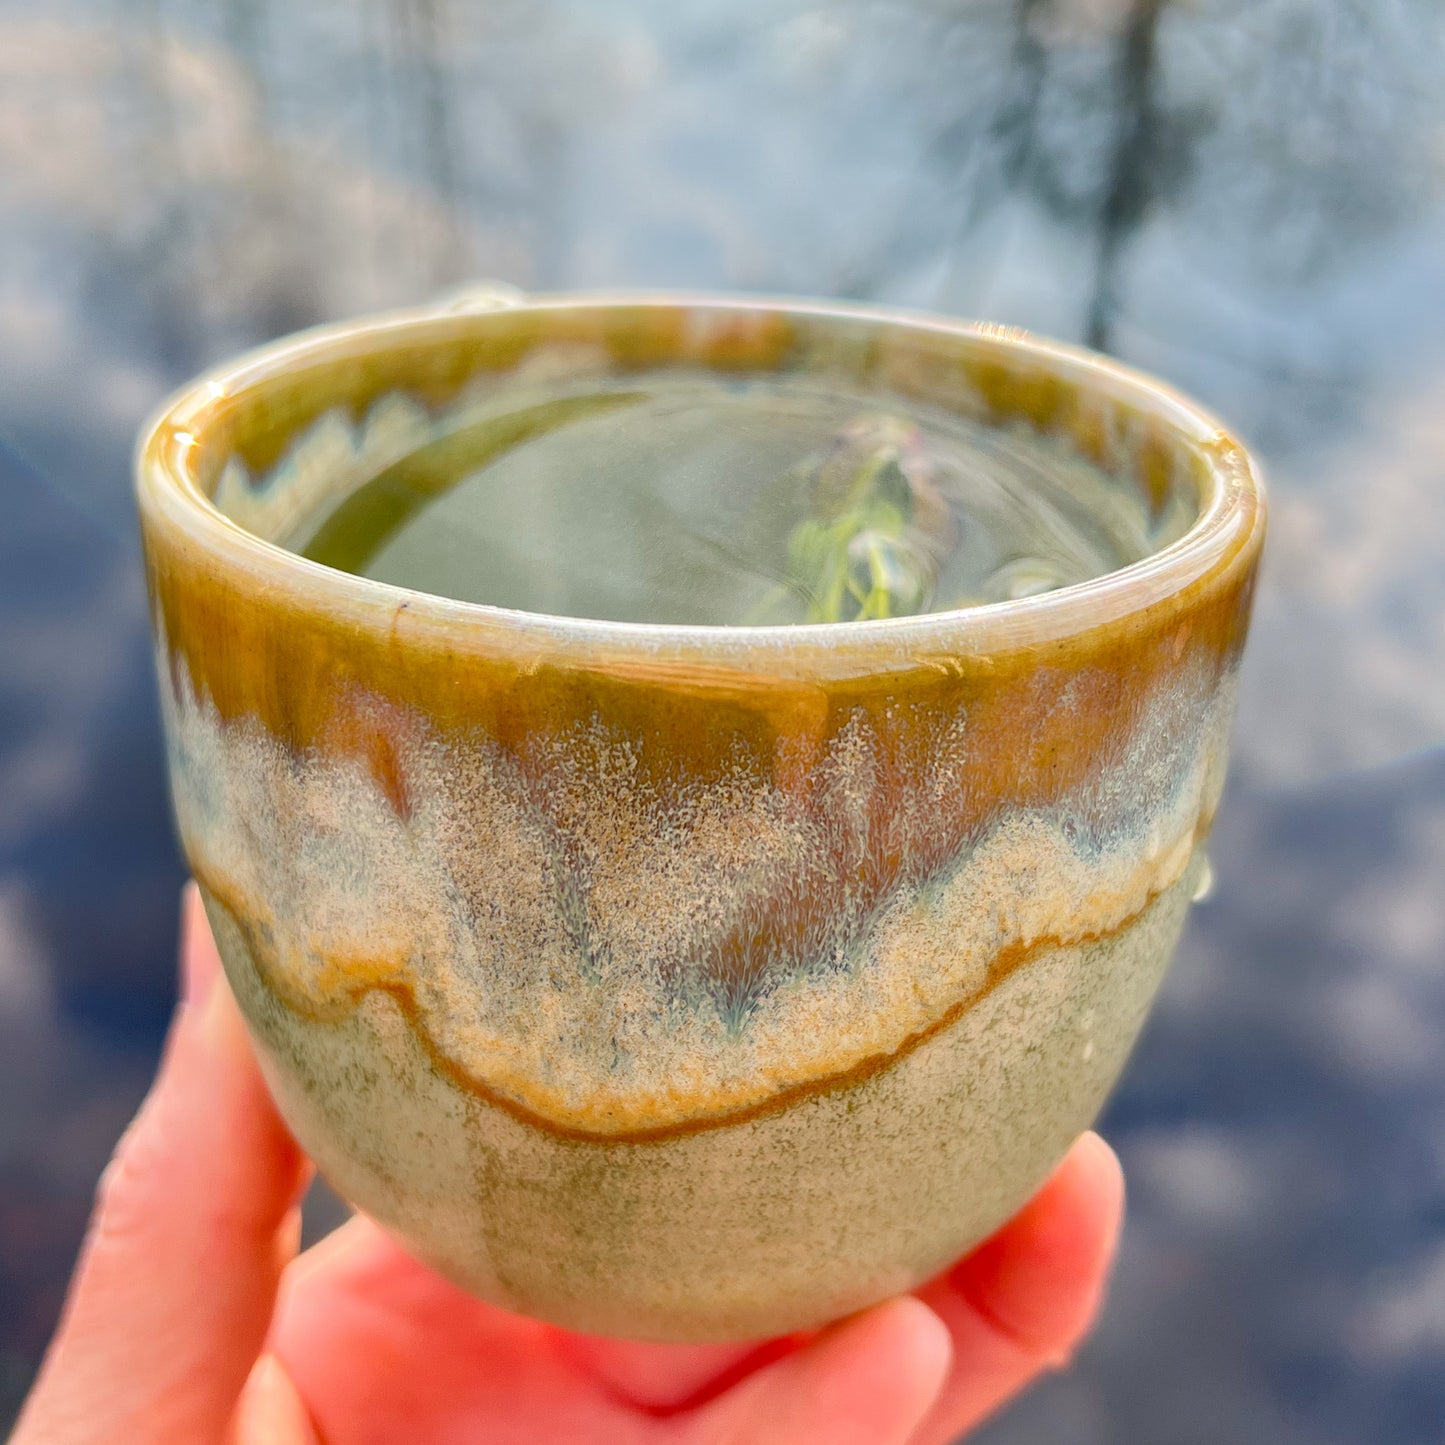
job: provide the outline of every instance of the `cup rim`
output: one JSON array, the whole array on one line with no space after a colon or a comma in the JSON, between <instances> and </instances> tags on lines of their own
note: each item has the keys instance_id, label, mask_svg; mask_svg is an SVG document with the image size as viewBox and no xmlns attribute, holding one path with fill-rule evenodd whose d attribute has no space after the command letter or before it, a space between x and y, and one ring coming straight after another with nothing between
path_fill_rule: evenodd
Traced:
<instances>
[{"instance_id":1,"label":"cup rim","mask_svg":"<svg viewBox=\"0 0 1445 1445\"><path fill-rule=\"evenodd\" d=\"M776 665L783 658L844 652L857 662L910 662L930 654L985 653L1045 644L1150 609L1255 552L1262 541L1267 506L1259 465L1211 413L1149 374L1084 348L993 323L952 319L919 310L762 294L608 289L488 298L477 306L454 300L317 326L273 341L203 373L164 401L141 432L134 462L141 513L178 527L192 545L330 614L361 618L407 610L411 625L450 633L466 629L567 653ZM351 573L316 562L247 530L220 510L197 481L188 460L211 416L226 399L297 363L314 363L475 322L488 311L650 308L794 316L805 320L874 323L966 341L1005 353L1022 354L1083 391L1126 403L1152 416L1207 459L1210 492L1185 534L1166 547L1122 568L1036 596L902 617L822 623L745 625L618 621L535 612L455 599Z\"/></svg>"}]
</instances>

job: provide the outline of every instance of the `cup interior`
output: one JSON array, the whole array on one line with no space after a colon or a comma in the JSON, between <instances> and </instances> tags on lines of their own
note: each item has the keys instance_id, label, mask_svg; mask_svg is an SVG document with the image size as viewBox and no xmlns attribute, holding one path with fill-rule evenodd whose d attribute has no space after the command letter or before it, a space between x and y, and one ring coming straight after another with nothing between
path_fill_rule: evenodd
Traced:
<instances>
[{"instance_id":1,"label":"cup interior","mask_svg":"<svg viewBox=\"0 0 1445 1445\"><path fill-rule=\"evenodd\" d=\"M620 387L639 374L706 373L728 382L770 376L843 389L881 407L916 405L992 427L1020 429L1050 437L1106 472L1145 508L1155 552L1180 540L1210 503L1210 477L1192 438L1162 417L1147 395L1126 396L1113 376L1024 338L1023 334L827 309L721 302L618 301L540 302L318 333L261 355L206 384L217 404L196 436L188 467L198 489L222 514L261 540L301 549L339 504L363 490L406 454L462 429L538 383L586 392Z\"/></svg>"},{"instance_id":2,"label":"cup interior","mask_svg":"<svg viewBox=\"0 0 1445 1445\"><path fill-rule=\"evenodd\" d=\"M1136 612L1177 593L1240 550L1263 521L1258 482L1246 455L1209 415L1153 380L1096 355L1007 329L874 309L768 299L606 295L544 297L486 310L428 310L319 329L264 349L197 382L165 409L141 446L142 503L176 519L206 547L248 560L304 594L367 607L401 596L443 626L464 615L480 626L547 634L557 643L704 654L757 647L767 632L787 633L789 649L811 646L816 627L694 626L686 616L658 621L572 612L565 606L484 606L441 587L414 591L353 573L345 558L300 555L342 504L365 493L411 455L455 435L522 387L540 382L594 394L644 374L691 373L733 382L776 377L942 413L990 428L1035 434L1100 468L1147 519L1152 543L1140 560L1039 596L879 621L831 623L823 630L838 644L840 626L881 665L902 646L956 645L960 618L970 644L981 649L1047 640Z\"/></svg>"}]
</instances>

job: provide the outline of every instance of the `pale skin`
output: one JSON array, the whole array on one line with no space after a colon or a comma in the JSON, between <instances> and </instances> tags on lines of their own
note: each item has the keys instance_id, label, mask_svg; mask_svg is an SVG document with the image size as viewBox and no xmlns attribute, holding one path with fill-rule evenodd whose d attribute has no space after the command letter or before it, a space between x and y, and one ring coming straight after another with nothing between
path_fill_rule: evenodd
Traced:
<instances>
[{"instance_id":1,"label":"pale skin","mask_svg":"<svg viewBox=\"0 0 1445 1445\"><path fill-rule=\"evenodd\" d=\"M1117 1159L1097 1135L1085 1135L1037 1196L999 1234L913 1295L892 1299L815 1334L756 1346L656 1346L572 1335L472 1300L412 1260L373 1224L359 1217L299 1255L299 1203L310 1169L272 1105L226 982L193 888L183 902L182 999L155 1083L106 1172L60 1326L11 1445L354 1445L604 1441L689 1445L945 1445L978 1424L1042 1373L1065 1365L1095 1316L1114 1249L1124 1197Z\"/></svg>"}]
</instances>

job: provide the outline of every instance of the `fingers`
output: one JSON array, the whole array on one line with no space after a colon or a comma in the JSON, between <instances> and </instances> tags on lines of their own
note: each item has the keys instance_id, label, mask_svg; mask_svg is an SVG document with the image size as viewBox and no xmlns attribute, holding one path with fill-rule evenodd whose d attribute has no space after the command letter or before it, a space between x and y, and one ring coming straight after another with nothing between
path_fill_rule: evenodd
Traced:
<instances>
[{"instance_id":1,"label":"fingers","mask_svg":"<svg viewBox=\"0 0 1445 1445\"><path fill-rule=\"evenodd\" d=\"M376 1226L357 1218L297 1262L287 1280L271 1345L309 1404L321 1437L362 1445L406 1439L460 1445L484 1436L497 1444L555 1439L656 1440L785 1445L881 1445L908 1440L933 1403L947 1375L950 1347L947 1331L936 1316L914 1299L895 1300L824 1332L808 1345L760 1368L759 1347L748 1347L729 1364L722 1351L656 1349L656 1369L640 1364L644 1346L619 1346L628 1385L668 1395L661 1369L675 1355L688 1371L686 1399L666 1401L672 1408L646 1409L613 1388L600 1388L593 1370L579 1370L573 1337L466 1297L401 1252ZM698 1368L721 1360L724 1376L699 1388Z\"/></svg>"},{"instance_id":2,"label":"fingers","mask_svg":"<svg viewBox=\"0 0 1445 1445\"><path fill-rule=\"evenodd\" d=\"M183 998L155 1084L102 1179L97 1206L58 1333L15 1439L19 1442L59 1439L71 1445L94 1441L158 1442L219 1440L267 1333L281 1271L296 1247L302 1161L266 1092L192 886L183 904Z\"/></svg>"},{"instance_id":3,"label":"fingers","mask_svg":"<svg viewBox=\"0 0 1445 1445\"><path fill-rule=\"evenodd\" d=\"M373 1224L358 1217L299 1260L284 1287L271 1346L309 1406L321 1438L356 1445L393 1445L397 1441L426 1441L430 1445L469 1445L482 1438L495 1445L556 1440L630 1441L640 1418L577 1372L554 1347L551 1327L504 1312L468 1297L406 1255Z\"/></svg>"},{"instance_id":4,"label":"fingers","mask_svg":"<svg viewBox=\"0 0 1445 1445\"><path fill-rule=\"evenodd\" d=\"M952 1353L948 1332L931 1309L910 1296L889 1301L826 1330L809 1345L755 1373L687 1419L681 1437L698 1445L806 1445L825 1440L831 1445L888 1445L909 1440L933 1407L948 1374Z\"/></svg>"},{"instance_id":5,"label":"fingers","mask_svg":"<svg viewBox=\"0 0 1445 1445\"><path fill-rule=\"evenodd\" d=\"M748 1373L795 1349L802 1339L785 1338L757 1344L662 1345L572 1333L543 1326L552 1352L612 1399L658 1416L685 1410L713 1398ZM375 1301L379 1293L402 1287L409 1291L428 1288L443 1299L454 1299L453 1309L484 1312L489 1320L515 1322L516 1318L461 1296L443 1281L427 1275L366 1218L356 1217L306 1252L287 1271L277 1332L286 1349L299 1353L300 1368L308 1373L316 1367L316 1341L326 1330L324 1315L338 1295L347 1294Z\"/></svg>"},{"instance_id":6,"label":"fingers","mask_svg":"<svg viewBox=\"0 0 1445 1445\"><path fill-rule=\"evenodd\" d=\"M805 1347L783 1340L771 1348L792 1351L770 1362L754 1350L672 1349L578 1339L467 1298L404 1254L376 1226L357 1218L298 1261L289 1274L272 1346L310 1406L322 1437L364 1444L406 1438L465 1443L483 1426L495 1442L557 1438L645 1439L659 1433L705 1445L715 1442L931 1442L942 1445L995 1409L1041 1371L1065 1359L1093 1317L1112 1251L1123 1199L1118 1163L1103 1142L1089 1136L1012 1224L915 1299L895 1300L826 1331ZM669 1385L671 1364L681 1376Z\"/></svg>"},{"instance_id":7,"label":"fingers","mask_svg":"<svg viewBox=\"0 0 1445 1445\"><path fill-rule=\"evenodd\" d=\"M408 1439L453 1445L484 1437L497 1444L557 1439L738 1441L753 1445L904 1441L926 1413L946 1374L950 1343L941 1322L915 1300L894 1301L826 1332L811 1344L763 1367L763 1361L791 1342L759 1347L649 1347L570 1336L466 1297L406 1256L371 1223L357 1218L300 1259L287 1279L272 1345L309 1403L322 1437L362 1445ZM682 1372L676 1388L669 1389L665 1369L675 1362Z\"/></svg>"},{"instance_id":8,"label":"fingers","mask_svg":"<svg viewBox=\"0 0 1445 1445\"><path fill-rule=\"evenodd\" d=\"M939 1401L918 1437L919 1445L944 1445L985 1418L1045 1370L1065 1364L1097 1313L1115 1248L1124 1202L1123 1173L1110 1147L1095 1134L1086 1134L1049 1181L1016 1218L952 1270L919 1293L946 1325L952 1338L955 1364Z\"/></svg>"},{"instance_id":9,"label":"fingers","mask_svg":"<svg viewBox=\"0 0 1445 1445\"><path fill-rule=\"evenodd\" d=\"M693 1408L723 1393L743 1377L800 1347L801 1339L785 1338L759 1344L665 1345L571 1334L558 1330L555 1335L555 1347L574 1367L616 1398L649 1413L661 1416Z\"/></svg>"},{"instance_id":10,"label":"fingers","mask_svg":"<svg viewBox=\"0 0 1445 1445\"><path fill-rule=\"evenodd\" d=\"M1092 1133L1081 1138L1057 1172L1014 1221L962 1261L948 1276L954 1294L1021 1347L1052 1364L1063 1364L1087 1330L1102 1295L1105 1274L1113 1256L1124 1200L1124 1181L1116 1155L1103 1139Z\"/></svg>"},{"instance_id":11,"label":"fingers","mask_svg":"<svg viewBox=\"0 0 1445 1445\"><path fill-rule=\"evenodd\" d=\"M233 1421L232 1445L320 1445L320 1440L312 1425L309 1414L294 1384L274 1356L267 1354L258 1360L247 1382Z\"/></svg>"}]
</instances>

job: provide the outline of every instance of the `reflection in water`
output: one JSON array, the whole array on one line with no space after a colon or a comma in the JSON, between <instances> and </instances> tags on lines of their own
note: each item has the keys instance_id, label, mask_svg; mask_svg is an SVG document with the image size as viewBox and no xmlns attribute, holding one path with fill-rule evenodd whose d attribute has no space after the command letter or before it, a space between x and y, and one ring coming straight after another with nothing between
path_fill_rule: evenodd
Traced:
<instances>
[{"instance_id":1,"label":"reflection in water","mask_svg":"<svg viewBox=\"0 0 1445 1445\"><path fill-rule=\"evenodd\" d=\"M1105 346L1201 395L1259 446L1275 482L1273 548L1245 690L1234 794L1210 850L1219 875L1111 1118L1134 1179L1132 1227L1109 1320L1080 1375L1039 1391L988 1440L1422 1442L1445 1411L1445 1166L1442 1094L1445 792L1437 753L1445 723L1445 96L1437 85L1445 12L1431 0L972 0L701 1L697 3L407 0L77 0L62 9L0 0L0 437L0 679L0 1276L0 1398L15 1398L47 1332L98 1167L141 1088L166 1012L177 866L165 817L126 476L130 440L143 415L186 374L258 340L329 317L418 301L477 275L538 287L614 284L720 286L854 296L993 318Z\"/></svg>"},{"instance_id":2,"label":"reflection in water","mask_svg":"<svg viewBox=\"0 0 1445 1445\"><path fill-rule=\"evenodd\" d=\"M1116 64L1116 131L1109 162L1107 187L1099 209L1096 278L1088 307L1084 336L1085 343L1100 350L1111 350L1113 321L1119 305L1120 260L1128 236L1144 219L1155 197L1160 139L1166 128L1156 101L1157 40L1162 0L1134 0L1120 36Z\"/></svg>"}]
</instances>

